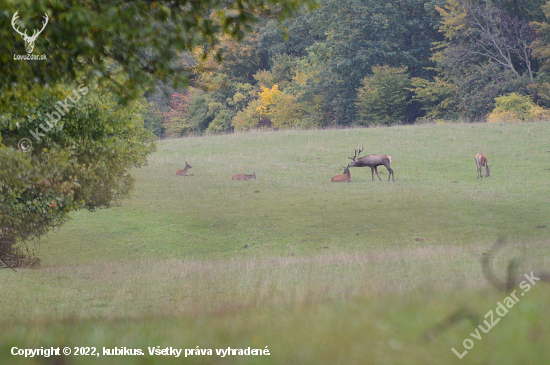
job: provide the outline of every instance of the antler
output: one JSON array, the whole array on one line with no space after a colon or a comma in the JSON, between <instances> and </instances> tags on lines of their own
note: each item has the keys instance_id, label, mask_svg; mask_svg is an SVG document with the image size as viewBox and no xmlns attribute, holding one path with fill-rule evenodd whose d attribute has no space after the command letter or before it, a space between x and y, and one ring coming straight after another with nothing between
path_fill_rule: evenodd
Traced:
<instances>
[{"instance_id":1,"label":"antler","mask_svg":"<svg viewBox=\"0 0 550 365\"><path fill-rule=\"evenodd\" d=\"M45 21L41 30L36 33L38 31L34 30L33 34L30 38L34 40L35 39L36 39L38 35L42 33L42 32L45 28L48 23L49 18L46 13L44 16L45 17Z\"/></svg>"},{"instance_id":2,"label":"antler","mask_svg":"<svg viewBox=\"0 0 550 365\"><path fill-rule=\"evenodd\" d=\"M355 148L355 155L353 157L349 157L349 159L353 159L351 160L355 161L358 155L359 154L361 153L363 149L361 146L361 148L357 147L359 148Z\"/></svg>"},{"instance_id":3,"label":"antler","mask_svg":"<svg viewBox=\"0 0 550 365\"><path fill-rule=\"evenodd\" d=\"M18 15L18 11L15 11L17 12L13 15L12 20L11 22L12 26L16 32L20 34L21 36L28 37L27 33L26 35L26 31L25 29L25 33L20 32L18 27L17 29L16 26L16 21L19 16Z\"/></svg>"},{"instance_id":4,"label":"antler","mask_svg":"<svg viewBox=\"0 0 550 365\"><path fill-rule=\"evenodd\" d=\"M30 40L34 41L37 37L38 35L42 33L48 23L49 19L48 15L46 14L44 15L45 21L43 22L43 26L41 30L39 31L35 30L33 31L33 35L29 37L26 32L28 31L26 29L24 33L20 31L18 27L16 29L16 22L19 17L18 15L18 11L16 11L12 18L11 24L15 31L21 35L26 40Z\"/></svg>"}]
</instances>

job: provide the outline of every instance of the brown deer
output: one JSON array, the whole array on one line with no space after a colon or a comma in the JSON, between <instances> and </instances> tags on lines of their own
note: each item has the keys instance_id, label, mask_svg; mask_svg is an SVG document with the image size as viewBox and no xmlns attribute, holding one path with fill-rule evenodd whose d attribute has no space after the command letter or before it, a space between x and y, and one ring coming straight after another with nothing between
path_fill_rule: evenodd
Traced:
<instances>
[{"instance_id":1,"label":"brown deer","mask_svg":"<svg viewBox=\"0 0 550 365\"><path fill-rule=\"evenodd\" d=\"M252 177L255 181L256 179L255 171L254 170L253 174L249 175L243 174L236 174L232 176L232 180L245 180L252 179Z\"/></svg>"},{"instance_id":2,"label":"brown deer","mask_svg":"<svg viewBox=\"0 0 550 365\"><path fill-rule=\"evenodd\" d=\"M348 167L344 167L344 169L343 174L335 175L331 178L331 182L352 182L351 173L350 175L349 169Z\"/></svg>"},{"instance_id":3,"label":"brown deer","mask_svg":"<svg viewBox=\"0 0 550 365\"><path fill-rule=\"evenodd\" d=\"M488 164L488 160L486 156L486 155L479 153L475 155L476 167L477 165L478 178L483 178L482 169L484 165L485 167L486 178L490 176L490 167Z\"/></svg>"},{"instance_id":4,"label":"brown deer","mask_svg":"<svg viewBox=\"0 0 550 365\"><path fill-rule=\"evenodd\" d=\"M383 165L389 170L388 182L391 178L394 182L394 175L393 170L389 167L393 157L386 155L380 155L370 154L361 158L357 158L360 153L362 152L363 148L356 148L354 157L348 157L353 160L347 167L363 167L367 166L371 168L372 176L372 181L374 181L374 172L378 177L380 181L381 179L377 171L377 166Z\"/></svg>"},{"instance_id":5,"label":"brown deer","mask_svg":"<svg viewBox=\"0 0 550 365\"><path fill-rule=\"evenodd\" d=\"M177 170L176 175L177 176L187 176L187 170L190 168L192 168L186 161L184 169Z\"/></svg>"}]
</instances>

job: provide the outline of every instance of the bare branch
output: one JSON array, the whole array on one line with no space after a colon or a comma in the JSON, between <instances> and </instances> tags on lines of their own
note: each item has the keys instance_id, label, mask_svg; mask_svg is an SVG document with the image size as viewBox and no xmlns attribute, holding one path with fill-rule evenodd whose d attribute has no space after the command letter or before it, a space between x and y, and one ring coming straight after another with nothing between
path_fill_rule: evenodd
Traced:
<instances>
[{"instance_id":1,"label":"bare branch","mask_svg":"<svg viewBox=\"0 0 550 365\"><path fill-rule=\"evenodd\" d=\"M472 4L466 1L462 1L461 6L467 14L463 21L469 28L469 32L476 35L468 34L453 40L454 45L448 49L448 54L453 55L459 60L465 55L477 56L489 59L512 71L515 76L522 77L517 68L518 61L523 64L533 82L533 75L531 63L531 44L536 38L536 34L527 22L516 18L510 18L507 13L488 1L481 5ZM472 38L477 38L477 42L471 43Z\"/></svg>"}]
</instances>

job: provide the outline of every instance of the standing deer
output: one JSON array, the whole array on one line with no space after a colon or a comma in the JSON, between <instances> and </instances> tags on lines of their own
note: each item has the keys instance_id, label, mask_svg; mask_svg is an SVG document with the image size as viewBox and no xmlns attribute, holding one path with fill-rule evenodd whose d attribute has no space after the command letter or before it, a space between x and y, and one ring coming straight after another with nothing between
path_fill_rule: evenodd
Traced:
<instances>
[{"instance_id":1,"label":"standing deer","mask_svg":"<svg viewBox=\"0 0 550 365\"><path fill-rule=\"evenodd\" d=\"M178 170L177 169L176 176L187 176L187 171L189 168L193 168L186 162L185 164L185 168L180 170Z\"/></svg>"},{"instance_id":2,"label":"standing deer","mask_svg":"<svg viewBox=\"0 0 550 365\"><path fill-rule=\"evenodd\" d=\"M351 173L350 175L349 167L344 167L344 171L343 174L335 175L331 178L331 182L352 182Z\"/></svg>"},{"instance_id":3,"label":"standing deer","mask_svg":"<svg viewBox=\"0 0 550 365\"><path fill-rule=\"evenodd\" d=\"M378 177L380 181L381 179L377 171L377 166L384 165L389 172L388 180L389 182L390 178L394 181L394 175L393 170L389 167L392 160L391 156L385 155L380 155L370 154L361 158L357 158L360 153L362 152L363 148L356 148L354 157L348 157L353 160L347 167L363 167L367 166L371 168L372 176L372 181L374 181L374 172Z\"/></svg>"},{"instance_id":4,"label":"standing deer","mask_svg":"<svg viewBox=\"0 0 550 365\"><path fill-rule=\"evenodd\" d=\"M32 36L27 36L27 29L24 33L19 30L19 27L16 28L16 23L18 16L18 11L16 11L12 18L11 24L14 30L21 35L25 43L27 53L32 53L38 35L40 35L45 28L47 24L49 19L47 14L44 15L45 20L42 28L40 31L34 30Z\"/></svg>"},{"instance_id":5,"label":"standing deer","mask_svg":"<svg viewBox=\"0 0 550 365\"><path fill-rule=\"evenodd\" d=\"M245 180L252 179L252 177L255 181L256 179L255 171L254 170L253 174L249 175L243 174L236 174L232 176L232 180Z\"/></svg>"},{"instance_id":6,"label":"standing deer","mask_svg":"<svg viewBox=\"0 0 550 365\"><path fill-rule=\"evenodd\" d=\"M486 155L479 153L475 155L476 167L477 165L478 178L483 178L482 173L482 167L485 166L485 169L486 177L490 177L490 167L488 164L488 160L486 156Z\"/></svg>"}]
</instances>

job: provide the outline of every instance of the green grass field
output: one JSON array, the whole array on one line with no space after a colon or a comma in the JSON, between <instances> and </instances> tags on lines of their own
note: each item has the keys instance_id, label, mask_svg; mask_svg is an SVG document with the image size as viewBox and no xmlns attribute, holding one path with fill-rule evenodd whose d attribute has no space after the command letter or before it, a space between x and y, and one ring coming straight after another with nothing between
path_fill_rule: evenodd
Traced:
<instances>
[{"instance_id":1,"label":"green grass field","mask_svg":"<svg viewBox=\"0 0 550 365\"><path fill-rule=\"evenodd\" d=\"M36 250L43 263L39 269L0 270L2 319L0 354L14 364L163 364L167 363L262 364L544 364L550 357L550 321L546 315L550 299L550 284L536 284L490 332L484 334L461 361L450 349L464 351L463 341L485 320L484 315L508 295L491 287L482 276L480 258L500 236L508 243L494 258L494 271L504 279L507 261L517 258L521 275L536 270L550 270L550 123L500 124L481 123L338 130L260 132L159 141L158 151L149 158L149 165L134 172L137 181L131 197L119 207L95 212L78 212L70 222L41 241ZM396 182L387 182L388 173L384 167L378 168L383 181L371 181L370 168L351 168L353 183L330 183L331 175L340 174L358 145L367 153L391 154ZM133 348L143 349L145 356L69 356L29 358L9 354L13 346L21 348L59 347ZM208 356L150 356L147 348L156 346L182 349L269 348L270 356ZM477 179L474 155L479 152L488 155L492 177ZM434 330L456 311L471 313L473 319L456 320L440 331ZM257 180L231 181L231 175L256 171ZM175 177L188 160L193 176Z\"/></svg>"}]
</instances>

